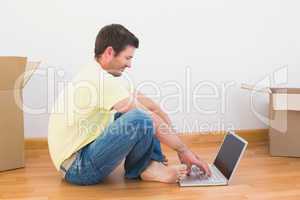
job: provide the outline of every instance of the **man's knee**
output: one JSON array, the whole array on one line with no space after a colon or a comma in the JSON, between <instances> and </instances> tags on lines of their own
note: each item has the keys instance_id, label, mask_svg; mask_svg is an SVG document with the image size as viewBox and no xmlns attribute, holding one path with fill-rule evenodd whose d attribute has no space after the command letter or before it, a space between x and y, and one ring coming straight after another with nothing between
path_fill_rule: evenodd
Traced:
<instances>
[{"instance_id":1,"label":"man's knee","mask_svg":"<svg viewBox=\"0 0 300 200\"><path fill-rule=\"evenodd\" d=\"M141 109L134 109L130 111L129 110L128 114L131 122L137 127L134 127L138 130L144 130L142 131L146 134L153 134L154 132L153 120L150 114L145 111Z\"/></svg>"}]
</instances>

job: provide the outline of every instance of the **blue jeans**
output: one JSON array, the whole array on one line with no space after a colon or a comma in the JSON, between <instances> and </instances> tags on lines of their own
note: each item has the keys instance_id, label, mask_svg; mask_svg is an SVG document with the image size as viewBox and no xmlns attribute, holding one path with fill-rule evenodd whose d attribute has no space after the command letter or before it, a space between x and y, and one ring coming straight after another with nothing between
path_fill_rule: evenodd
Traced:
<instances>
[{"instance_id":1,"label":"blue jeans","mask_svg":"<svg viewBox=\"0 0 300 200\"><path fill-rule=\"evenodd\" d=\"M155 136L152 118L144 111L137 108L126 113L116 113L114 117L114 122L104 129L104 131L98 138L81 149L79 151L76 158L66 173L65 180L70 183L78 185L90 185L99 183L113 171L122 161L125 157L125 162L124 166L125 170L125 177L131 179L140 178L140 174L144 171L149 164L151 160L162 162L164 158L159 141Z\"/></svg>"}]
</instances>

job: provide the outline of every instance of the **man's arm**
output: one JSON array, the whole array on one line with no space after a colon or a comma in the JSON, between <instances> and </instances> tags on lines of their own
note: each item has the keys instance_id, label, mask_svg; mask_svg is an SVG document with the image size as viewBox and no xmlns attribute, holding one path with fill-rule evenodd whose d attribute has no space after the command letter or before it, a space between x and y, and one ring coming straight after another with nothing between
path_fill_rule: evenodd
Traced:
<instances>
[{"instance_id":1,"label":"man's arm","mask_svg":"<svg viewBox=\"0 0 300 200\"><path fill-rule=\"evenodd\" d=\"M136 96L137 99L140 103L151 111L155 113L164 120L164 122L168 124L169 127L173 128L173 126L169 117L160 107L158 104L151 99L140 92L136 92L137 95Z\"/></svg>"},{"instance_id":2,"label":"man's arm","mask_svg":"<svg viewBox=\"0 0 300 200\"><path fill-rule=\"evenodd\" d=\"M163 113L159 111L153 101L149 101L151 100L145 98L145 96L141 96L137 98L137 96L132 96L122 100L114 105L113 107L116 111L124 113L136 108L141 109L145 111L150 114L152 118L154 123L154 127L156 131L156 135L158 139L169 147L178 152L181 151L187 147L184 144L175 133L170 126L170 120L166 120L162 118L159 114ZM142 101L143 103L139 102ZM165 116L167 115L162 115Z\"/></svg>"},{"instance_id":3,"label":"man's arm","mask_svg":"<svg viewBox=\"0 0 300 200\"><path fill-rule=\"evenodd\" d=\"M161 118L162 118L164 122L168 124L169 127L173 127L170 119L168 115L162 110L158 104L151 99L140 92L136 91L135 90L131 97L133 102L130 104L138 102L142 106L143 106L148 110L155 113L156 114ZM130 106L127 108L124 109L126 110L130 109L129 107L137 107L137 105L127 105Z\"/></svg>"}]
</instances>

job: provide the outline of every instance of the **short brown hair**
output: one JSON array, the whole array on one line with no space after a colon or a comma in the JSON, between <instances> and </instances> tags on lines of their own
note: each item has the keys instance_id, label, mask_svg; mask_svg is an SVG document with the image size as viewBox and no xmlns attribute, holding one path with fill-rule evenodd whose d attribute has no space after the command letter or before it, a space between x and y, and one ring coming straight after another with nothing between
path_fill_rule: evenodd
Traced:
<instances>
[{"instance_id":1,"label":"short brown hair","mask_svg":"<svg viewBox=\"0 0 300 200\"><path fill-rule=\"evenodd\" d=\"M127 45L130 45L136 48L138 48L139 44L139 41L137 37L123 26L119 24L113 24L105 26L99 31L99 32L96 38L95 45L94 53L95 58L96 58L104 52L107 47L111 46L114 50L116 53L116 55L126 48Z\"/></svg>"}]
</instances>

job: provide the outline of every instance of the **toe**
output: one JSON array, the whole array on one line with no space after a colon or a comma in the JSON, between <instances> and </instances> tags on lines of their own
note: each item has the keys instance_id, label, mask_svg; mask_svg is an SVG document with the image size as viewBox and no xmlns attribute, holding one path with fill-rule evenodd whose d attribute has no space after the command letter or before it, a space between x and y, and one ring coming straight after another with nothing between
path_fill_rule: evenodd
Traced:
<instances>
[{"instance_id":1,"label":"toe","mask_svg":"<svg viewBox=\"0 0 300 200\"><path fill-rule=\"evenodd\" d=\"M183 164L183 168L186 169L187 169L187 165Z\"/></svg>"},{"instance_id":2,"label":"toe","mask_svg":"<svg viewBox=\"0 0 300 200\"><path fill-rule=\"evenodd\" d=\"M180 165L179 170L182 171L186 171L187 170L187 166L185 165Z\"/></svg>"},{"instance_id":3,"label":"toe","mask_svg":"<svg viewBox=\"0 0 300 200\"><path fill-rule=\"evenodd\" d=\"M187 176L187 172L182 172L181 171L180 176Z\"/></svg>"},{"instance_id":4,"label":"toe","mask_svg":"<svg viewBox=\"0 0 300 200\"><path fill-rule=\"evenodd\" d=\"M182 180L187 176L183 174L179 176L179 180Z\"/></svg>"}]
</instances>

